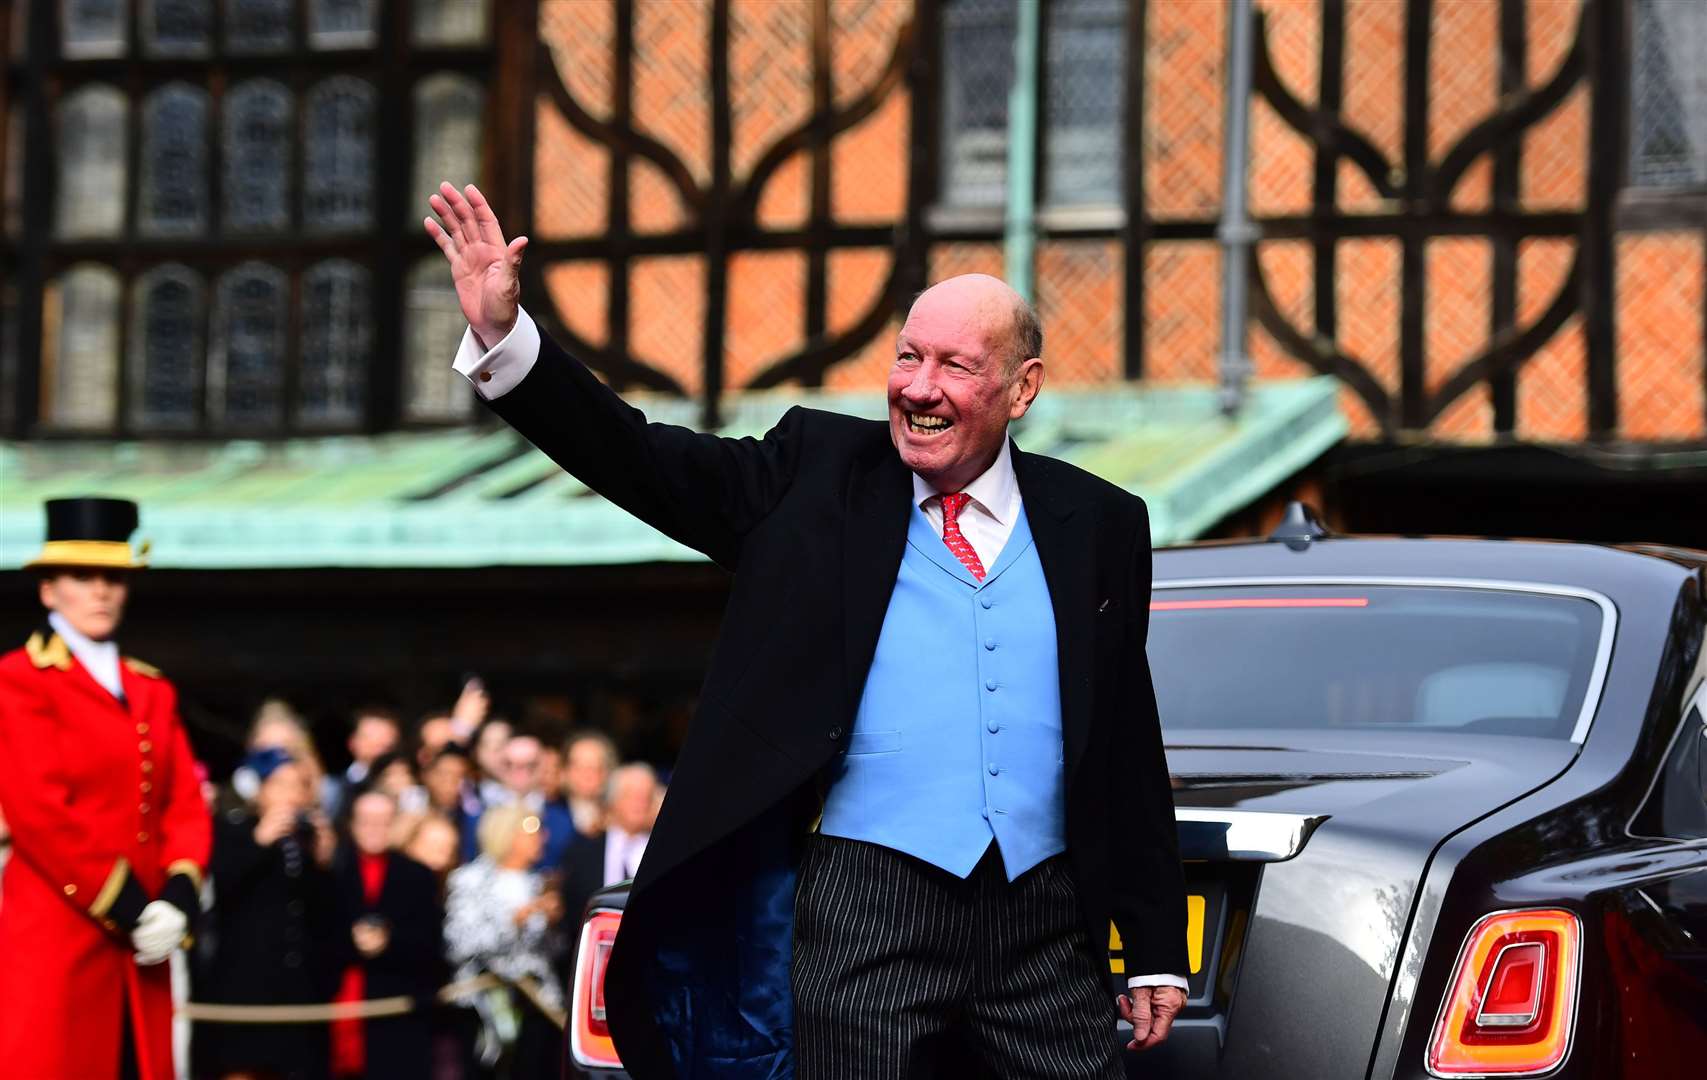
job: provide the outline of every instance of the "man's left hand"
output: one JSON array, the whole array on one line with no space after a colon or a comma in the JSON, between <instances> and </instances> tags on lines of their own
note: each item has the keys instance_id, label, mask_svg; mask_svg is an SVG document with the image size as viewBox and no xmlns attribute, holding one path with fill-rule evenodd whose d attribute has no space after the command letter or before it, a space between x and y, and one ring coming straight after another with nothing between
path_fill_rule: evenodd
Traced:
<instances>
[{"instance_id":1,"label":"man's left hand","mask_svg":"<svg viewBox=\"0 0 1707 1080\"><path fill-rule=\"evenodd\" d=\"M1173 1021L1185 1003L1185 993L1173 985L1172 986L1135 987L1117 999L1120 1016L1133 1027L1133 1039L1127 1045L1128 1050L1141 1051L1150 1049L1167 1039Z\"/></svg>"}]
</instances>

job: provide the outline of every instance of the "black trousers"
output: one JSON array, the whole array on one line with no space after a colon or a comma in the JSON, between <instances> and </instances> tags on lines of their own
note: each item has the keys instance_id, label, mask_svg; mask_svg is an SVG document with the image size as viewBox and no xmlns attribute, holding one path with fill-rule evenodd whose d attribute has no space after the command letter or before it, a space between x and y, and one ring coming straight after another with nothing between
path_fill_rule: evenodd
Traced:
<instances>
[{"instance_id":1,"label":"black trousers","mask_svg":"<svg viewBox=\"0 0 1707 1080\"><path fill-rule=\"evenodd\" d=\"M797 1080L920 1080L992 1073L1007 1080L1117 1080L1123 1075L1114 999L1101 974L1101 963L1083 927L1075 887L1065 858L1051 858L1010 884L994 845L967 880L879 845L813 834L804 853L797 893L792 967Z\"/></svg>"}]
</instances>

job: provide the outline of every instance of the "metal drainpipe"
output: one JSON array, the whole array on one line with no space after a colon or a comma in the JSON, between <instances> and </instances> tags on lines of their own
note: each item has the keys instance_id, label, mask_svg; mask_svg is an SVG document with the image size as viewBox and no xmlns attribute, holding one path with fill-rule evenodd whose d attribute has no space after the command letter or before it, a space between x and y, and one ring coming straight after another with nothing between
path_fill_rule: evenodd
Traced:
<instances>
[{"instance_id":1,"label":"metal drainpipe","mask_svg":"<svg viewBox=\"0 0 1707 1080\"><path fill-rule=\"evenodd\" d=\"M1247 268L1253 246L1261 235L1248 214L1247 183L1249 128L1249 102L1253 79L1253 28L1252 0L1232 0L1229 10L1230 17L1223 187L1223 213L1216 233L1222 247L1222 350L1218 365L1220 406L1225 415L1236 416L1244 403L1247 380L1253 368L1246 352L1247 324Z\"/></svg>"},{"instance_id":2,"label":"metal drainpipe","mask_svg":"<svg viewBox=\"0 0 1707 1080\"><path fill-rule=\"evenodd\" d=\"M1015 76L1009 99L1006 174L1006 207L1004 221L1004 250L1005 272L1008 284L1029 301L1034 299L1036 146L1039 70L1040 0L1016 0Z\"/></svg>"}]
</instances>

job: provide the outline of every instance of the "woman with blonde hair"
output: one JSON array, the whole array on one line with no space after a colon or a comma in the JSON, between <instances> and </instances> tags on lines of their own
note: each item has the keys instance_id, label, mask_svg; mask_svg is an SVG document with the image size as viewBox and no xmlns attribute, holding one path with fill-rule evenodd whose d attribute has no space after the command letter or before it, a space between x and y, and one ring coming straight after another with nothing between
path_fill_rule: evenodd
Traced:
<instances>
[{"instance_id":1,"label":"woman with blonde hair","mask_svg":"<svg viewBox=\"0 0 1707 1080\"><path fill-rule=\"evenodd\" d=\"M481 992L470 1001L481 1015L483 1029L477 1052L481 1063L490 1068L507 1049L513 1076L552 1075L565 1014L564 994L554 969L554 960L563 945L558 927L563 909L556 889L532 869L547 838L540 818L523 805L511 804L489 808L478 823L480 856L449 876L445 936L448 959L458 967L452 979L458 982L488 973L504 982L503 988Z\"/></svg>"}]
</instances>

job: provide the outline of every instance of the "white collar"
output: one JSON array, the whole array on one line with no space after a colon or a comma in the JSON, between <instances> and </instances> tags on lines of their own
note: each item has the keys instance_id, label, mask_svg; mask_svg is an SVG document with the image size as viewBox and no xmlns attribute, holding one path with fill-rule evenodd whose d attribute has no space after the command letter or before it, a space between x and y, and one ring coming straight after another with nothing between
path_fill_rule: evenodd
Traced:
<instances>
[{"instance_id":1,"label":"white collar","mask_svg":"<svg viewBox=\"0 0 1707 1080\"><path fill-rule=\"evenodd\" d=\"M124 698L118 648L115 642L94 640L79 632L59 612L48 612L48 621L53 630L63 639L73 655L96 682L116 697Z\"/></svg>"},{"instance_id":2,"label":"white collar","mask_svg":"<svg viewBox=\"0 0 1707 1080\"><path fill-rule=\"evenodd\" d=\"M117 643L110 641L97 641L79 632L59 612L48 612L48 622L57 634L64 639L74 654L117 655Z\"/></svg>"},{"instance_id":3,"label":"white collar","mask_svg":"<svg viewBox=\"0 0 1707 1080\"><path fill-rule=\"evenodd\" d=\"M961 490L988 515L1004 526L1010 524L1010 513L1016 502L1017 482L1011 459L1011 444L1005 435L998 456L989 468ZM928 500L943 494L915 472L912 476L914 505L921 506Z\"/></svg>"}]
</instances>

